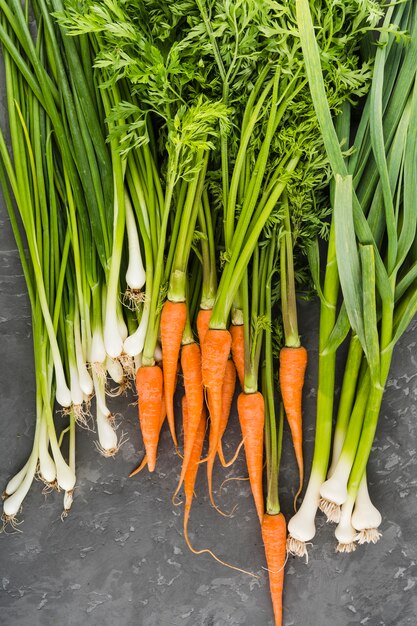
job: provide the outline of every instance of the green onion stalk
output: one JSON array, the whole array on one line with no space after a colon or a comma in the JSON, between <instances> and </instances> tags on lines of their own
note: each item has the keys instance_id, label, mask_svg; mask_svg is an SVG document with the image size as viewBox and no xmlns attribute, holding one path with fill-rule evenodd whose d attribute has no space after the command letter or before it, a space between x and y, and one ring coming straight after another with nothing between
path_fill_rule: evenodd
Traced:
<instances>
[{"instance_id":1,"label":"green onion stalk","mask_svg":"<svg viewBox=\"0 0 417 626\"><path fill-rule=\"evenodd\" d=\"M413 12L410 7L392 7L388 10L380 37L384 45L377 49L371 93L365 106L355 142L356 150L349 165L344 161L328 108L321 69L321 63L307 1L299 0L297 4L301 40L305 55L311 91L330 163L336 178L335 206L328 255L333 251L334 265L338 264L339 271L333 270L333 278L326 269L325 281L332 287L335 306L339 279L344 299L337 321L335 307L331 315L324 313L328 299L323 292L322 304L316 444L310 480L302 507L289 523L290 536L289 549L298 554L305 554L305 543L314 537L314 519L321 492L323 508L336 507L335 519L340 519L336 532L339 551L351 551L355 540L370 536L373 541L380 535L377 530L373 533L364 528L364 510L368 507L371 523L380 520L367 494L365 470L374 435L394 345L408 324L413 308L412 299L395 299L398 272L409 263L407 259L415 234L416 225L402 198L403 190L411 187L411 178L406 186L403 181L406 159L411 165L413 150L409 139L414 131L407 121L414 98L411 93L415 79L415 51L399 43L400 49L396 51L390 31L391 20L398 25L405 16L408 20ZM328 480L322 485L328 470L330 447L335 350L347 334L350 325L353 331L336 431L334 458ZM400 91L393 90L393 76L400 66L396 52L403 55L408 72L401 72ZM356 518L361 527L357 530L352 526L353 511L357 497L360 506ZM383 88L383 69L388 57L395 62L386 68L387 92ZM379 251L385 231L388 252L383 260ZM333 380L320 378L328 361ZM360 366L362 349L365 356L364 365ZM349 173L354 173L354 191ZM390 190L398 188L396 197ZM411 39L416 36L413 26ZM370 142L372 153L367 149Z\"/></svg>"}]
</instances>

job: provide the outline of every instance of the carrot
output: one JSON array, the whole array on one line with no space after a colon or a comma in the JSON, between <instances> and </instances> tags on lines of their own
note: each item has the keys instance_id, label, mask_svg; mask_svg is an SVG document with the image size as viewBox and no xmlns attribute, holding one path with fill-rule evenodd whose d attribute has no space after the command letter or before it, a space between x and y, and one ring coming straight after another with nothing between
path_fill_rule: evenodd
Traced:
<instances>
[{"instance_id":1,"label":"carrot","mask_svg":"<svg viewBox=\"0 0 417 626\"><path fill-rule=\"evenodd\" d=\"M204 405L203 405L193 443L189 460L185 470L184 479L185 504L184 517L184 535L188 546L193 550L189 545L188 534L188 524L196 479L199 466L199 462L202 452L206 427L206 414ZM186 433L189 425L188 403L186 396L183 396L182 404L184 429Z\"/></svg>"},{"instance_id":2,"label":"carrot","mask_svg":"<svg viewBox=\"0 0 417 626\"><path fill-rule=\"evenodd\" d=\"M262 521L262 533L269 576L270 589L276 626L282 626L282 596L284 576L284 568L286 560L286 523L285 518L281 512L276 515L271 515L265 514Z\"/></svg>"},{"instance_id":3,"label":"carrot","mask_svg":"<svg viewBox=\"0 0 417 626\"><path fill-rule=\"evenodd\" d=\"M218 447L218 452L222 465L226 466L229 465L225 462L221 442L223 436L227 426L236 385L236 368L233 360L229 359L227 363L224 378L222 392L223 396L222 411L222 416L220 424L219 440Z\"/></svg>"},{"instance_id":4,"label":"carrot","mask_svg":"<svg viewBox=\"0 0 417 626\"><path fill-rule=\"evenodd\" d=\"M202 346L202 374L203 384L207 391L208 404L210 415L210 429L213 431L209 447L208 458L215 456L218 446L223 404L223 382L231 346L231 334L226 330L221 330L209 329L206 334Z\"/></svg>"},{"instance_id":5,"label":"carrot","mask_svg":"<svg viewBox=\"0 0 417 626\"><path fill-rule=\"evenodd\" d=\"M190 343L182 346L181 355L181 364L184 378L185 396L187 407L188 421L186 425L184 422L184 454L181 473L178 485L174 495L175 498L181 486L192 454L194 442L201 419L204 402L201 368L201 354L199 345L196 343Z\"/></svg>"},{"instance_id":6,"label":"carrot","mask_svg":"<svg viewBox=\"0 0 417 626\"><path fill-rule=\"evenodd\" d=\"M185 302L172 302L168 300L164 303L161 315L160 327L163 359L164 387L165 400L168 422L171 434L176 449L178 445L175 429L175 423L173 401L175 391L177 375L178 360L181 344L183 331L186 323L187 309Z\"/></svg>"},{"instance_id":7,"label":"carrot","mask_svg":"<svg viewBox=\"0 0 417 626\"><path fill-rule=\"evenodd\" d=\"M146 453L139 466L132 472L129 474L129 478L130 478L141 472L146 466L148 463L148 459ZM166 417L166 411L164 398L162 393L160 420L159 432L160 432L161 429L164 421ZM159 437L159 433L158 434L158 439Z\"/></svg>"},{"instance_id":8,"label":"carrot","mask_svg":"<svg viewBox=\"0 0 417 626\"><path fill-rule=\"evenodd\" d=\"M148 461L148 468L150 472L154 471L156 463L156 456L160 430L163 422L161 415L165 412L163 406L163 376L161 368L156 365L152 366L140 366L136 374L136 385L138 396L138 400L139 418L143 440Z\"/></svg>"},{"instance_id":9,"label":"carrot","mask_svg":"<svg viewBox=\"0 0 417 626\"><path fill-rule=\"evenodd\" d=\"M210 318L211 318L212 309L200 309L197 318L197 331L200 345L202 345L207 331L209 327Z\"/></svg>"},{"instance_id":10,"label":"carrot","mask_svg":"<svg viewBox=\"0 0 417 626\"><path fill-rule=\"evenodd\" d=\"M220 564L240 572L251 576L257 578L257 576L247 571L227 563L218 558L212 551L206 548L197 550L191 544L188 534L188 525L194 492L195 484L199 466L199 462L201 455L203 446L206 427L206 413L204 405L194 441L191 457L186 470L184 480L185 505L183 525L184 537L190 551L197 555L207 553ZM188 424L188 418L187 401L184 395L182 404L183 410L183 420L185 432L187 430Z\"/></svg>"},{"instance_id":11,"label":"carrot","mask_svg":"<svg viewBox=\"0 0 417 626\"><path fill-rule=\"evenodd\" d=\"M219 425L219 430L217 436L215 429L211 428L209 438L209 450L214 448L215 443L214 438L218 436L218 450L221 446L221 440L226 428L228 420L236 382L236 370L232 360L228 359L226 366L223 383L222 392L223 396L222 401L222 412ZM212 505L221 513L222 513L215 504L212 492L212 477L215 455L209 456L207 462L207 474L209 495Z\"/></svg>"},{"instance_id":12,"label":"carrot","mask_svg":"<svg viewBox=\"0 0 417 626\"><path fill-rule=\"evenodd\" d=\"M304 468L302 444L303 440L302 429L302 391L304 383L305 372L307 364L307 350L301 346L299 347L283 347L280 352L280 362L279 375L281 394L285 411L290 428L297 462L299 471L299 487L295 497L295 502L302 489L304 474Z\"/></svg>"},{"instance_id":13,"label":"carrot","mask_svg":"<svg viewBox=\"0 0 417 626\"><path fill-rule=\"evenodd\" d=\"M264 513L264 503L262 483L263 457L263 433L265 417L264 412L264 399L261 393L257 392L249 394L243 392L238 395L238 414L243 437L250 484L260 522L262 524Z\"/></svg>"},{"instance_id":14,"label":"carrot","mask_svg":"<svg viewBox=\"0 0 417 626\"><path fill-rule=\"evenodd\" d=\"M231 348L232 356L238 375L240 384L242 389L244 388L244 374L245 366L244 341L244 326L231 324L229 330L231 334L232 338L232 344Z\"/></svg>"}]
</instances>

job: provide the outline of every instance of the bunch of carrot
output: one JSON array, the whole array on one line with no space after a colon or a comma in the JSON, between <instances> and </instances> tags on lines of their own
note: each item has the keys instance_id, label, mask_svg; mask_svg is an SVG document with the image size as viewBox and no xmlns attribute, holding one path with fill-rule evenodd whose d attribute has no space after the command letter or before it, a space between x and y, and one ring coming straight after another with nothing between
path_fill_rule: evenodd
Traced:
<instances>
[{"instance_id":1,"label":"bunch of carrot","mask_svg":"<svg viewBox=\"0 0 417 626\"><path fill-rule=\"evenodd\" d=\"M350 0L340 7L321 0L294 0L286 3L243 1L152 2L152 12L143 2L32 0L37 30L34 38L19 0L1 0L0 38L5 63L11 150L0 133L0 180L20 254L32 306L37 378L37 415L34 448L26 465L5 487L4 519L13 521L37 471L48 486L65 489L65 511L70 508L75 480L75 426L88 424L91 398L95 396L99 451L110 457L122 445L106 402L111 378L121 393L134 379L145 455L136 471L155 471L160 433L166 417L174 446L183 463L174 496L185 489L184 536L190 548L198 554L212 551L193 549L188 537L188 523L198 467L206 469L209 495L214 508L213 471L217 457L225 468L235 460L225 460L222 445L235 392L250 485L264 543L276 625L282 623L282 594L287 535L278 489L284 415L288 420L299 474L294 507L303 488L302 391L308 356L298 332L296 290L316 287L322 302L317 438L313 468L303 504L290 523L289 551L304 555L328 465L332 420L335 351L352 326L353 334L336 431L331 474L338 474L339 459L348 457L352 474L340 517L348 519L354 502L368 493L362 477L376 417L363 418L370 388L380 403L393 346L415 311L415 227L409 206L412 189L415 88L414 46L410 53L403 42L416 14L409 1L389 10L381 37L395 63L388 78L387 98L382 104L383 54L361 58L365 35L384 14L378 2ZM69 413L69 462L65 462L52 418L55 399ZM350 148L348 108L366 93L374 79L354 145L354 154L341 152ZM320 285L317 238L328 239L328 260L323 290ZM183 386L182 424L176 414L174 397L178 386ZM340 275L344 303L336 322ZM397 52L390 33L396 27L400 33ZM266 459L266 499L263 486L264 452ZM335 516L327 497L321 506ZM332 175L339 175L329 197ZM22 223L28 248L18 232ZM402 54L408 71L400 71ZM346 251L344 232L353 251ZM277 388L282 402L276 411ZM343 254L350 260L343 272ZM207 452L202 454L208 428ZM382 111L388 120L382 129Z\"/></svg>"}]
</instances>

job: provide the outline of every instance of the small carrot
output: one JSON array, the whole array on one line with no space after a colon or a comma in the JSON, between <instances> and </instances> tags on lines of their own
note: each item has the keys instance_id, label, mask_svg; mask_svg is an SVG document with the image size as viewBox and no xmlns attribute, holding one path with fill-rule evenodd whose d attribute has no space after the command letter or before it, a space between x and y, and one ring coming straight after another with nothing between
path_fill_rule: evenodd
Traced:
<instances>
[{"instance_id":1,"label":"small carrot","mask_svg":"<svg viewBox=\"0 0 417 626\"><path fill-rule=\"evenodd\" d=\"M238 395L238 414L242 432L247 464L250 483L259 519L262 525L264 513L264 503L262 481L263 459L263 434L265 417L264 412L264 399L261 393L257 392L249 394L243 392Z\"/></svg>"},{"instance_id":2,"label":"small carrot","mask_svg":"<svg viewBox=\"0 0 417 626\"><path fill-rule=\"evenodd\" d=\"M262 533L269 576L270 589L275 621L275 626L282 626L282 598L284 575L284 569L286 558L286 523L285 518L281 512L276 515L272 515L264 514L262 522Z\"/></svg>"},{"instance_id":3,"label":"small carrot","mask_svg":"<svg viewBox=\"0 0 417 626\"><path fill-rule=\"evenodd\" d=\"M244 388L244 375L245 365L244 342L244 326L231 324L229 330L231 334L232 338L232 343L231 350L232 356L238 375L240 384L242 389Z\"/></svg>"},{"instance_id":4,"label":"small carrot","mask_svg":"<svg viewBox=\"0 0 417 626\"><path fill-rule=\"evenodd\" d=\"M219 426L218 437L218 449L221 449L221 439L226 429L234 393L236 381L236 369L231 359L228 359L226 366L223 383L222 394L223 394L222 405L222 412ZM215 455L207 458L207 475L209 495L212 505L218 510L214 502L212 491L212 478ZM210 429L209 442L209 449L214 447L215 444L214 437L218 435L215 433L214 429Z\"/></svg>"},{"instance_id":5,"label":"small carrot","mask_svg":"<svg viewBox=\"0 0 417 626\"><path fill-rule=\"evenodd\" d=\"M139 418L144 445L148 461L148 468L150 472L154 471L156 463L156 456L160 430L164 419L160 416L165 415L163 399L163 376L161 368L156 365L152 366L142 366L137 370L136 377L136 386L138 397Z\"/></svg>"},{"instance_id":6,"label":"small carrot","mask_svg":"<svg viewBox=\"0 0 417 626\"><path fill-rule=\"evenodd\" d=\"M226 330L219 330L209 329L206 334L202 346L202 374L203 384L207 391L208 404L210 415L210 429L213 430L211 442L211 446L209 446L208 458L215 456L218 446L223 404L223 382L231 345L231 334Z\"/></svg>"},{"instance_id":7,"label":"small carrot","mask_svg":"<svg viewBox=\"0 0 417 626\"><path fill-rule=\"evenodd\" d=\"M160 327L162 348L164 381L164 391L168 422L171 434L176 449L178 445L175 429L175 423L173 401L175 391L177 376L178 361L183 331L186 323L187 309L185 302L172 302L168 300L164 303L161 315Z\"/></svg>"},{"instance_id":8,"label":"small carrot","mask_svg":"<svg viewBox=\"0 0 417 626\"><path fill-rule=\"evenodd\" d=\"M193 497L195 484L199 466L199 463L203 447L206 428L206 413L204 405L203 405L198 426L195 435L190 457L185 470L184 479L185 504L184 517L184 534L187 544L191 550L193 550L189 543L188 536L188 524ZM183 420L185 432L188 430L189 422L188 403L185 395L183 397L182 404L183 416Z\"/></svg>"},{"instance_id":9,"label":"small carrot","mask_svg":"<svg viewBox=\"0 0 417 626\"><path fill-rule=\"evenodd\" d=\"M285 411L290 428L297 462L299 470L299 487L295 498L295 502L302 489L304 474L304 468L302 444L303 443L302 424L302 392L307 362L307 350L301 346L299 347L283 347L280 352L280 364L279 371L280 389Z\"/></svg>"},{"instance_id":10,"label":"small carrot","mask_svg":"<svg viewBox=\"0 0 417 626\"><path fill-rule=\"evenodd\" d=\"M221 441L227 426L229 418L236 385L236 368L232 359L229 359L226 366L222 392L223 396L222 417L220 425L218 452L220 460L223 466L227 467L229 464L225 462Z\"/></svg>"},{"instance_id":11,"label":"small carrot","mask_svg":"<svg viewBox=\"0 0 417 626\"><path fill-rule=\"evenodd\" d=\"M183 525L184 537L190 551L197 555L204 554L208 554L219 563L229 568L251 576L257 578L257 576L247 571L227 563L218 558L211 550L206 548L197 550L191 544L188 534L188 526L196 479L203 446L206 427L206 413L204 405L201 418L194 441L192 454L186 470L184 480L185 504ZM185 430L187 429L188 421L187 401L184 395L183 400L183 421Z\"/></svg>"},{"instance_id":12,"label":"small carrot","mask_svg":"<svg viewBox=\"0 0 417 626\"><path fill-rule=\"evenodd\" d=\"M209 324L212 312L212 309L200 309L197 316L197 331L200 345L202 345L207 331L209 327Z\"/></svg>"},{"instance_id":13,"label":"small carrot","mask_svg":"<svg viewBox=\"0 0 417 626\"><path fill-rule=\"evenodd\" d=\"M182 346L181 353L181 363L184 379L185 397L187 405L188 422L184 426L184 453L180 478L174 497L176 496L182 484L192 454L194 442L201 418L204 402L201 368L201 354L199 345L194 342Z\"/></svg>"}]
</instances>

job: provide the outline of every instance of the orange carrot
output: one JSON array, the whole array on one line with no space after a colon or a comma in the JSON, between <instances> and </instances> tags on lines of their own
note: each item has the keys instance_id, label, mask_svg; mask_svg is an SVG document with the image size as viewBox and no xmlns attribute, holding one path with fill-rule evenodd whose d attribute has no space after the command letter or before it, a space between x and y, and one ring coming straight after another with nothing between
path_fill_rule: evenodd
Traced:
<instances>
[{"instance_id":1,"label":"orange carrot","mask_svg":"<svg viewBox=\"0 0 417 626\"><path fill-rule=\"evenodd\" d=\"M165 413L163 399L163 376L162 371L159 366L141 366L136 373L136 385L138 396L138 400L139 418L143 440L148 461L148 468L150 472L154 471L156 463L156 456L160 430L163 422L161 415Z\"/></svg>"},{"instance_id":2,"label":"orange carrot","mask_svg":"<svg viewBox=\"0 0 417 626\"><path fill-rule=\"evenodd\" d=\"M175 391L177 375L178 360L181 344L183 331L185 326L187 314L186 302L172 302L168 300L164 303L161 315L160 327L162 348L164 381L164 391L168 422L171 434L176 449L178 445L175 429L175 423L173 401Z\"/></svg>"},{"instance_id":3,"label":"orange carrot","mask_svg":"<svg viewBox=\"0 0 417 626\"><path fill-rule=\"evenodd\" d=\"M224 459L221 445L221 441L227 426L236 385L236 369L233 360L229 359L227 363L223 382L222 395L223 393L222 412L222 416L220 425L218 452L223 465Z\"/></svg>"},{"instance_id":4,"label":"orange carrot","mask_svg":"<svg viewBox=\"0 0 417 626\"><path fill-rule=\"evenodd\" d=\"M215 456L218 446L223 404L223 382L231 345L231 334L226 330L219 330L209 329L206 334L202 346L202 374L203 384L207 391L208 404L210 415L210 429L213 430L211 441L211 446L209 446L208 458Z\"/></svg>"},{"instance_id":5,"label":"orange carrot","mask_svg":"<svg viewBox=\"0 0 417 626\"><path fill-rule=\"evenodd\" d=\"M195 435L190 457L186 469L184 477L185 506L184 515L184 536L189 546L188 535L188 522L194 493L194 489L201 455L204 441L206 426L206 414L204 405L203 405L198 426ZM183 414L183 420L185 432L188 428L189 422L188 403L185 395L182 402Z\"/></svg>"},{"instance_id":6,"label":"orange carrot","mask_svg":"<svg viewBox=\"0 0 417 626\"><path fill-rule=\"evenodd\" d=\"M249 477L251 487L259 519L262 525L264 513L264 504L262 482L263 458L263 433L265 417L264 414L264 398L260 392L249 394L243 392L238 395L238 414L243 437Z\"/></svg>"},{"instance_id":7,"label":"orange carrot","mask_svg":"<svg viewBox=\"0 0 417 626\"><path fill-rule=\"evenodd\" d=\"M202 345L207 331L209 327L209 324L212 312L212 309L200 309L197 316L197 331L200 345Z\"/></svg>"},{"instance_id":8,"label":"orange carrot","mask_svg":"<svg viewBox=\"0 0 417 626\"><path fill-rule=\"evenodd\" d=\"M201 354L199 345L196 343L190 343L182 346L181 355L181 363L184 380L185 396L187 408L188 420L187 426L184 422L184 454L181 473L179 483L175 492L174 497L181 487L192 454L194 442L201 419L204 402L201 368Z\"/></svg>"},{"instance_id":9,"label":"orange carrot","mask_svg":"<svg viewBox=\"0 0 417 626\"><path fill-rule=\"evenodd\" d=\"M244 356L244 325L234 325L232 324L229 329L232 337L232 344L231 348L232 356L238 375L240 384L242 389L244 388Z\"/></svg>"},{"instance_id":10,"label":"orange carrot","mask_svg":"<svg viewBox=\"0 0 417 626\"><path fill-rule=\"evenodd\" d=\"M145 454L143 459L139 466L132 472L129 474L129 478L130 478L141 472L146 466L148 463L147 455ZM166 417L166 411L164 398L162 393L162 395L161 410L159 431L159 433L161 429L164 421ZM158 433L158 437L159 439L159 435Z\"/></svg>"},{"instance_id":11,"label":"orange carrot","mask_svg":"<svg viewBox=\"0 0 417 626\"><path fill-rule=\"evenodd\" d=\"M284 569L286 558L286 522L282 513L275 515L271 515L265 514L262 522L262 533L269 576L270 589L275 619L275 626L282 626L282 596L284 576Z\"/></svg>"},{"instance_id":12,"label":"orange carrot","mask_svg":"<svg viewBox=\"0 0 417 626\"><path fill-rule=\"evenodd\" d=\"M222 392L223 396L222 401L222 412L219 425L218 435L216 434L215 429L211 428L209 436L209 450L213 448L215 444L214 437L218 436L218 449L221 445L221 440L226 428L230 412L236 381L236 370L232 360L228 359L226 366L223 383ZM221 514L221 511L215 505L212 492L212 477L215 455L209 456L207 462L207 469L208 489L211 503Z\"/></svg>"},{"instance_id":13,"label":"orange carrot","mask_svg":"<svg viewBox=\"0 0 417 626\"><path fill-rule=\"evenodd\" d=\"M297 462L299 470L299 487L295 498L295 502L302 488L304 475L304 468L302 444L303 443L302 424L302 392L307 361L307 352L305 348L301 346L299 347L285 347L280 350L280 362L279 375L281 394L285 411L290 428Z\"/></svg>"},{"instance_id":14,"label":"orange carrot","mask_svg":"<svg viewBox=\"0 0 417 626\"><path fill-rule=\"evenodd\" d=\"M251 576L257 578L257 576L247 571L229 564L223 561L219 558L210 550L206 548L197 550L191 544L188 534L188 525L193 497L195 484L199 466L199 462L201 455L203 446L206 427L206 413L204 405L203 408L201 418L194 441L192 454L186 470L184 480L185 502L184 519L183 523L184 537L188 547L194 554L198 555L206 553L208 554L219 563L229 568ZM188 417L187 402L185 396L183 398L183 421L185 430L187 430L188 422Z\"/></svg>"}]
</instances>

